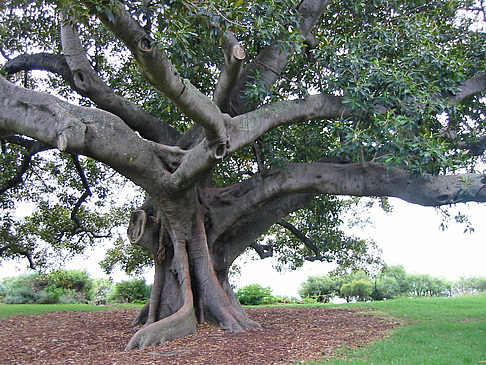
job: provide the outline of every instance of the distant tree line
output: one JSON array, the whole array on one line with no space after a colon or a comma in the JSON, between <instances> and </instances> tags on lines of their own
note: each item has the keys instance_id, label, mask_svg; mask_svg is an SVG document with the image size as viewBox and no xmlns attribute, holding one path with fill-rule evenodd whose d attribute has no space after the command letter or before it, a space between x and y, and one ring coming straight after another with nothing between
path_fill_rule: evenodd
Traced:
<instances>
[{"instance_id":1,"label":"distant tree line","mask_svg":"<svg viewBox=\"0 0 486 365\"><path fill-rule=\"evenodd\" d=\"M486 277L464 277L454 282L424 274L411 274L406 272L402 265L388 267L372 278L362 270L339 276L333 275L311 276L300 286L299 295L303 298L320 302L328 302L335 297L339 297L349 301L355 300L360 301L389 299L406 296L451 296L482 293L486 292Z\"/></svg>"},{"instance_id":2,"label":"distant tree line","mask_svg":"<svg viewBox=\"0 0 486 365\"><path fill-rule=\"evenodd\" d=\"M146 302L150 295L151 286L146 284L145 280L137 278L117 283L113 283L111 279L92 279L86 270L56 270L48 273L38 273L25 274L15 277L4 278L0 282L0 303L11 304L24 304L31 303L44 304L67 303L87 303L96 304Z\"/></svg>"}]
</instances>

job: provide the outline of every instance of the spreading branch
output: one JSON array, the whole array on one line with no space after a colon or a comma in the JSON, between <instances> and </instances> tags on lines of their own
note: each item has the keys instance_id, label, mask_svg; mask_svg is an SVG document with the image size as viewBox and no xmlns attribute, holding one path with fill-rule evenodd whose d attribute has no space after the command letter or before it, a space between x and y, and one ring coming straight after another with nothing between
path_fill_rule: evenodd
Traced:
<instances>
[{"instance_id":1,"label":"spreading branch","mask_svg":"<svg viewBox=\"0 0 486 365\"><path fill-rule=\"evenodd\" d=\"M22 134L40 141L61 151L76 154L82 154L107 164L137 184L151 191L154 185L162 185L167 184L165 167L159 154L164 152L159 145L141 138L123 123L121 119L105 111L72 105L51 95L26 89L11 83L0 76L0 103L3 109L0 115L0 130L15 134ZM145 167L151 166L150 171Z\"/></svg>"},{"instance_id":2,"label":"spreading branch","mask_svg":"<svg viewBox=\"0 0 486 365\"><path fill-rule=\"evenodd\" d=\"M147 81L163 93L190 119L204 128L205 135L215 157L221 159L226 155L226 146L228 142L226 133L225 120L224 116L217 105L187 80L182 78L163 50L158 47L155 41L147 34L145 30L124 8L122 4L113 3L111 9L117 22L110 21L104 12L98 13L98 17L109 30L126 45L139 64L141 73ZM86 1L86 5L90 6L90 2Z\"/></svg>"},{"instance_id":3,"label":"spreading branch","mask_svg":"<svg viewBox=\"0 0 486 365\"><path fill-rule=\"evenodd\" d=\"M486 71L481 73L477 74L463 82L458 86L457 91L453 94L449 92L443 95L447 98L451 104L456 104L464 100L469 97L477 94L486 90Z\"/></svg>"},{"instance_id":4,"label":"spreading branch","mask_svg":"<svg viewBox=\"0 0 486 365\"><path fill-rule=\"evenodd\" d=\"M262 49L252 62L242 71L238 83L233 92L231 102L231 115L238 115L243 114L255 108L249 100L244 91L247 87L247 84L252 82L251 81L257 71L261 76L261 82L268 91L281 76L290 56L289 52L284 50L276 44L272 44ZM301 34L304 39L308 38L313 27L319 20L321 16L330 2L330 0L303 0L297 10L300 15L299 29Z\"/></svg>"},{"instance_id":5,"label":"spreading branch","mask_svg":"<svg viewBox=\"0 0 486 365\"><path fill-rule=\"evenodd\" d=\"M292 224L291 223L284 220L278 220L277 224L287 229L288 230L296 237L305 244L308 248L314 252L315 256L313 257L306 257L306 260L311 261L319 260L322 256L319 249L312 240L308 238L305 234Z\"/></svg>"},{"instance_id":6,"label":"spreading branch","mask_svg":"<svg viewBox=\"0 0 486 365\"><path fill-rule=\"evenodd\" d=\"M24 174L28 171L32 157L36 154L51 148L51 147L45 144L38 141L33 140L29 140L16 136L7 136L2 138L5 140L22 146L27 150L22 151L23 155L22 161L18 167L16 172L14 176L0 185L0 195L6 191L17 186L23 182L23 178Z\"/></svg>"},{"instance_id":7,"label":"spreading branch","mask_svg":"<svg viewBox=\"0 0 486 365\"><path fill-rule=\"evenodd\" d=\"M0 249L0 258L4 255L6 251L10 251L10 255L16 255L25 257L29 262L29 267L34 270L36 269L36 266L33 259L32 254L32 253L26 250L22 249L20 249L12 244L6 244L8 245L1 246Z\"/></svg>"},{"instance_id":8,"label":"spreading branch","mask_svg":"<svg viewBox=\"0 0 486 365\"><path fill-rule=\"evenodd\" d=\"M248 246L255 250L261 259L263 259L274 256L273 255L273 245L265 244L259 244L255 242Z\"/></svg>"},{"instance_id":9,"label":"spreading branch","mask_svg":"<svg viewBox=\"0 0 486 365\"><path fill-rule=\"evenodd\" d=\"M71 220L75 222L75 230L82 229L82 225L77 215L82 204L88 197L92 195L90 188L82 167L80 163L77 155L71 155L72 160L78 174L82 182L83 187L85 191L76 203L71 213Z\"/></svg>"},{"instance_id":10,"label":"spreading branch","mask_svg":"<svg viewBox=\"0 0 486 365\"><path fill-rule=\"evenodd\" d=\"M276 204L269 212L263 207L272 205L275 200L281 202L284 195L294 196L299 193L313 197L318 194L365 196L383 196L396 197L411 203L427 206L439 206L471 201L478 202L486 202L486 190L484 186L484 175L474 174L427 176L415 176L404 170L375 163L368 163L365 169L359 164L308 163L310 164L289 164L284 167L267 170L231 187L210 190L204 198L210 209L209 216L212 226L208 236L209 242L224 239L231 241L235 235L235 229L244 237L251 235L253 231L248 229L253 224L267 229L286 215L279 215L281 211ZM248 222L249 215L259 216L257 220ZM293 205L294 211L303 206ZM252 242L255 240L249 239L245 242Z\"/></svg>"},{"instance_id":11,"label":"spreading branch","mask_svg":"<svg viewBox=\"0 0 486 365\"><path fill-rule=\"evenodd\" d=\"M341 97L323 94L318 94L301 99L275 102L265 105L254 111L232 118L230 132L232 142L230 148L230 152L236 151L243 146L255 140L265 133L279 126L317 119L323 120L323 124L330 120L334 120L349 116L349 109L343 103L343 98Z\"/></svg>"},{"instance_id":12,"label":"spreading branch","mask_svg":"<svg viewBox=\"0 0 486 365\"><path fill-rule=\"evenodd\" d=\"M81 69L76 73L72 72L64 56L60 55L45 53L39 53L37 54L24 54L16 57L7 62L4 68L8 74L13 74L21 71L38 70L48 71L61 76L70 86L73 90L93 101L99 108L110 112L120 117L129 127L138 132L143 137L160 143L169 144L174 144L179 137L179 133L170 126L148 113L138 105L118 95L114 94L113 90L104 83L88 62L85 69ZM88 80L92 80L91 81L88 88ZM77 46L72 44L71 48ZM74 75L77 74L76 81Z\"/></svg>"}]
</instances>

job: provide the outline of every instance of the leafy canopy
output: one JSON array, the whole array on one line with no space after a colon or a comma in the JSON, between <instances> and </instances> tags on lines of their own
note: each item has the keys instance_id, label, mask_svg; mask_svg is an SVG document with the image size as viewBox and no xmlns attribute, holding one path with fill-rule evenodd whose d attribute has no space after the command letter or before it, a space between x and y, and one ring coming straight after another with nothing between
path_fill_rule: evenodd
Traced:
<instances>
[{"instance_id":1,"label":"leafy canopy","mask_svg":"<svg viewBox=\"0 0 486 365\"><path fill-rule=\"evenodd\" d=\"M245 90L248 110L270 102L319 92L345 96L345 102L356 115L323 127L318 120L277 128L260 137L253 145L242 148L218 165L213 174L213 186L225 186L239 182L264 168L282 166L288 162L311 162L323 160L358 162L376 161L407 169L417 174L435 174L474 168L479 159L455 145L455 141L476 141L485 129L484 100L478 95L459 105L447 104L441 96L456 93L459 84L485 68L485 34L464 11L474 6L472 1L454 0L414 0L332 1L313 32L316 42L312 46L300 35L296 1L196 1L166 0L161 2L124 1L133 16L150 31L158 46L164 49L181 74L209 96L213 92L223 61L221 38L230 30L245 47L248 60L252 60L263 48L272 44L289 53L288 63L273 86L267 85L259 71L253 74ZM128 183L108 168L90 159L76 157L53 151L31 154L30 168L22 177L22 181L1 194L0 257L16 258L29 255L32 267L46 265L51 259L80 253L97 241L118 235L111 228L125 224L130 208L140 203L140 199L125 199L121 189ZM122 44L103 28L93 14L104 12L112 22L117 22L109 1L95 0L88 10L76 0L7 0L0 4L0 47L5 60L21 54L37 52L61 53L58 26L65 20L77 20L83 45L93 66L115 92L132 101L181 132L187 131L191 124L169 101L142 79L135 62ZM343 199L322 196L286 219L319 248L319 259L338 262L342 266L378 262L370 251L370 243L343 234L341 215L353 204ZM36 90L46 89L71 101L90 107L92 101L73 93L59 76L51 73L26 72L8 75L2 70L2 75ZM269 233L276 254L283 266L297 268L306 257L315 256L315 252L277 224ZM0 185L6 188L14 178L29 154L30 140L19 141L1 137ZM108 271L123 257L126 271L134 271L151 260L119 239L103 264ZM73 219L73 206L82 201ZM91 195L81 201L89 185ZM75 166L77 160L83 173Z\"/></svg>"}]
</instances>

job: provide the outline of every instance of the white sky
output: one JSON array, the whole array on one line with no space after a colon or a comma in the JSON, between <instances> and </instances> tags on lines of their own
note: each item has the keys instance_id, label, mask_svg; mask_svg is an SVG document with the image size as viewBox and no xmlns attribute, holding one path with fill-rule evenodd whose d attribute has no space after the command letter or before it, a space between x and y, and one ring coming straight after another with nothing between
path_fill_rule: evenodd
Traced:
<instances>
[{"instance_id":1,"label":"white sky","mask_svg":"<svg viewBox=\"0 0 486 365\"><path fill-rule=\"evenodd\" d=\"M455 223L450 223L449 228L443 232L439 228L443 218L433 208L414 205L395 199L389 199L395 210L390 214L384 213L378 206L369 212L374 225L353 233L361 237L373 239L383 251L383 258L388 265L402 264L408 273L420 273L455 280L463 276L486 276L486 229L481 218L486 214L486 205L473 203L457 205L458 209L469 216L472 224L475 229L474 233L464 233L465 226ZM302 269L292 272L279 273L273 269L271 261L267 259L258 261L247 261L242 270L242 276L232 281L238 286L242 286L255 283L271 287L275 295L297 296L298 287L310 275L323 275L333 268L331 265L319 262L306 263ZM103 249L90 253L88 259L78 259L69 264L68 268L86 269L95 277L106 277L97 264L101 259ZM5 263L0 266L0 278L17 275L25 271L26 263L22 261L17 263ZM127 279L120 271L112 275L115 281ZM148 282L152 282L152 270L148 270L145 276Z\"/></svg>"}]
</instances>

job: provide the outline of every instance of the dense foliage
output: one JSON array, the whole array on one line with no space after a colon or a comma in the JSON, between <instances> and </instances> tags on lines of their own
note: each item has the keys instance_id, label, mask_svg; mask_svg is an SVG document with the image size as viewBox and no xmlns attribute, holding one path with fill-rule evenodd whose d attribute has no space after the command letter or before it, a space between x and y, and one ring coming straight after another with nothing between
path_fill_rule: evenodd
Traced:
<instances>
[{"instance_id":1,"label":"dense foliage","mask_svg":"<svg viewBox=\"0 0 486 365\"><path fill-rule=\"evenodd\" d=\"M274 298L272 296L271 289L268 287L264 287L258 284L251 284L240 288L235 292L236 296L242 305L255 305L268 304L272 302Z\"/></svg>"}]
</instances>

